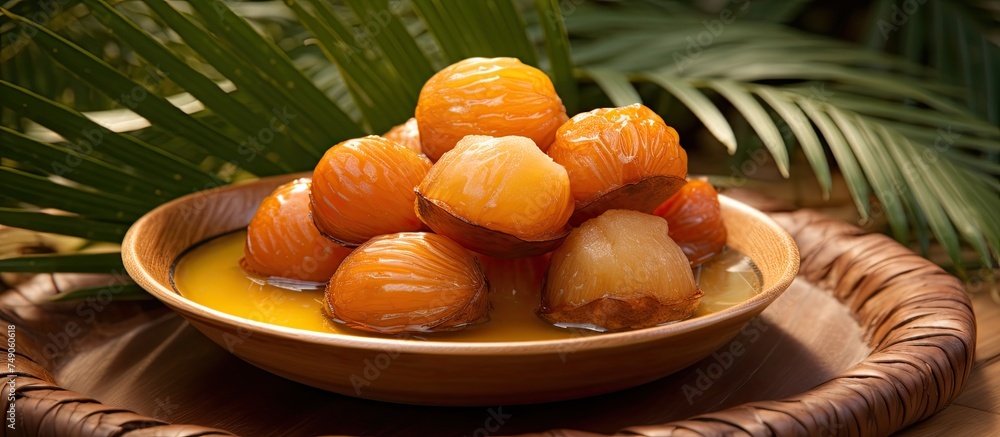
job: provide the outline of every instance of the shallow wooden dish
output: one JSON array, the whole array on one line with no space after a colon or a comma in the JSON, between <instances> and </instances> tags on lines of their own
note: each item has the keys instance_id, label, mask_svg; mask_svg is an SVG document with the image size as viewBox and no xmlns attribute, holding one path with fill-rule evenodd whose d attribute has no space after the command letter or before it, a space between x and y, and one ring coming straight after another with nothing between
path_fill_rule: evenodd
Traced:
<instances>
[{"instance_id":1,"label":"shallow wooden dish","mask_svg":"<svg viewBox=\"0 0 1000 437\"><path fill-rule=\"evenodd\" d=\"M437 405L483 405L536 403L584 397L623 389L653 381L695 363L725 344L787 288L799 269L798 249L790 236L767 216L734 200L722 198L723 214L729 233L729 245L750 257L761 271L763 288L759 294L741 304L715 314L648 329L562 340L484 343L454 343L373 338L313 332L272 325L232 316L185 299L170 287L170 267L182 252L204 239L247 226L261 200L280 184L305 174L269 177L255 182L216 189L187 196L158 207L136 222L125 237L122 250L125 267L135 281L214 341L257 367L308 385L348 395L395 402Z\"/></svg>"}]
</instances>

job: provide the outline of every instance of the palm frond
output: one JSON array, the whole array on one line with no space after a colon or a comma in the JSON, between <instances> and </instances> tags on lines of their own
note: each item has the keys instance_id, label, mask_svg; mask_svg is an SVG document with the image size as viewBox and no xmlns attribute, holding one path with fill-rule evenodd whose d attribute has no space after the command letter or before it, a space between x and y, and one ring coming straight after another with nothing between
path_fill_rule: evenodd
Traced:
<instances>
[{"instance_id":1,"label":"palm frond","mask_svg":"<svg viewBox=\"0 0 1000 437\"><path fill-rule=\"evenodd\" d=\"M301 135L303 139L298 144L318 155L329 145L339 140L362 135L364 131L352 121L348 122L341 120L337 124L324 121L320 115L324 113L320 107L312 105L293 94L294 84L283 77L269 74L262 69L268 62L252 64L223 45L217 42L217 38L209 33L187 16L183 15L169 4L160 1L144 0L145 4L170 26L192 49L220 73L235 84L237 88L256 101L259 109L263 112L289 113L285 117L294 123L294 129L288 129L290 135ZM324 94L317 93L316 100ZM260 129L265 128L269 125L260 125Z\"/></svg>"},{"instance_id":2,"label":"palm frond","mask_svg":"<svg viewBox=\"0 0 1000 437\"><path fill-rule=\"evenodd\" d=\"M120 223L111 223L103 221L85 219L77 216L59 215L13 208L0 208L0 223L13 227L46 233L52 233L77 237L95 241L116 242L121 242L128 228L128 224Z\"/></svg>"},{"instance_id":3,"label":"palm frond","mask_svg":"<svg viewBox=\"0 0 1000 437\"><path fill-rule=\"evenodd\" d=\"M829 165L821 143L807 116L794 102L790 97L767 86L755 86L750 89L768 104L790 127L802 148L820 185L823 195L827 198L832 187L832 182Z\"/></svg>"},{"instance_id":4,"label":"palm frond","mask_svg":"<svg viewBox=\"0 0 1000 437\"><path fill-rule=\"evenodd\" d=\"M556 90L562 99L568 113L577 113L579 99L575 79L573 75L573 62L571 58L570 47L564 21L561 13L558 0L535 0L536 13L545 36L545 40L552 79Z\"/></svg>"},{"instance_id":5,"label":"palm frond","mask_svg":"<svg viewBox=\"0 0 1000 437\"><path fill-rule=\"evenodd\" d=\"M689 108L704 124L709 131L726 147L730 154L735 154L737 147L737 141L731 125L716 105L711 102L703 93L680 78L663 72L651 71L643 74L639 79L646 79L662 87Z\"/></svg>"},{"instance_id":6,"label":"palm frond","mask_svg":"<svg viewBox=\"0 0 1000 437\"><path fill-rule=\"evenodd\" d=\"M224 91L213 81L193 68L188 63L150 35L104 0L83 0L93 15L143 55L157 62L157 68L186 90L207 108L231 125L240 130L243 136L256 135L261 126L266 126L272 115L261 111L254 111L252 106L244 105ZM275 132L273 143L280 152L276 153L276 160L285 163L293 169L309 164L315 157L308 148L295 147L284 132Z\"/></svg>"},{"instance_id":7,"label":"palm frond","mask_svg":"<svg viewBox=\"0 0 1000 437\"><path fill-rule=\"evenodd\" d=\"M129 135L115 133L73 110L8 82L0 81L0 98L5 106L18 111L22 115L51 129L73 144L72 148L83 154L134 170L144 178L156 184L157 188L168 195L186 193L195 188L213 183L213 176L193 163L164 150L157 148Z\"/></svg>"},{"instance_id":8,"label":"palm frond","mask_svg":"<svg viewBox=\"0 0 1000 437\"><path fill-rule=\"evenodd\" d=\"M930 0L914 9L900 2L891 0L881 0L870 16L868 26L868 45L874 48L900 54L916 63L926 62L934 67L944 81L977 91L968 94L966 101L967 108L995 125L1000 125L1000 101L994 97L1000 92L1000 50L995 39L995 31L998 27L1000 15L987 9L989 2Z\"/></svg>"},{"instance_id":9,"label":"palm frond","mask_svg":"<svg viewBox=\"0 0 1000 437\"><path fill-rule=\"evenodd\" d=\"M41 142L6 127L0 126L0 142L9 146L6 153L7 157L22 164L46 170L55 176L67 178L105 192L119 193L131 196L149 196L163 200L167 198L159 188L139 176L120 167L95 158L89 153L82 149L75 150L62 144Z\"/></svg>"},{"instance_id":10,"label":"palm frond","mask_svg":"<svg viewBox=\"0 0 1000 437\"><path fill-rule=\"evenodd\" d=\"M330 62L338 65L353 98L370 126L369 132L382 132L411 117L407 109L415 106L419 85L413 86L410 78L400 74L391 63L387 62L387 57L380 56L377 61L366 61L361 53L351 41L352 36L346 24L337 18L330 5L324 2L311 2L287 0L286 4L291 8L305 25L309 29L317 36L319 46ZM399 104L384 105L390 101L395 101ZM392 13L387 16L386 20L391 22Z\"/></svg>"},{"instance_id":11,"label":"palm frond","mask_svg":"<svg viewBox=\"0 0 1000 437\"><path fill-rule=\"evenodd\" d=\"M471 2L462 2L431 0L414 0L413 4L421 19L427 24L427 28L434 36L446 57L445 61L450 64L466 58L478 56L485 57L507 56L519 58L523 62L530 65L538 66L536 49L531 43L525 31L524 20L512 0L487 0Z\"/></svg>"},{"instance_id":12,"label":"palm frond","mask_svg":"<svg viewBox=\"0 0 1000 437\"><path fill-rule=\"evenodd\" d=\"M581 71L595 81L615 106L623 106L642 102L642 99L630 81L626 73L616 70L604 68L588 68Z\"/></svg>"},{"instance_id":13,"label":"palm frond","mask_svg":"<svg viewBox=\"0 0 1000 437\"><path fill-rule=\"evenodd\" d=\"M125 271L120 253L112 252L110 253L94 253L59 255L35 255L13 258L0 259L0 271L15 272L42 273L56 271L75 273L108 273Z\"/></svg>"},{"instance_id":14,"label":"palm frond","mask_svg":"<svg viewBox=\"0 0 1000 437\"><path fill-rule=\"evenodd\" d=\"M708 80L708 86L730 101L738 111L742 114L757 133L774 158L781 174L787 178L789 174L789 160L786 146L776 125L769 115L748 90L729 80L719 80Z\"/></svg>"},{"instance_id":15,"label":"palm frond","mask_svg":"<svg viewBox=\"0 0 1000 437\"><path fill-rule=\"evenodd\" d=\"M131 221L136 219L152 206L145 201L98 191L92 191L76 186L56 182L49 178L5 166L0 168L0 181L7 189L4 195L18 199L30 199L31 204L80 214L91 217L121 222Z\"/></svg>"},{"instance_id":16,"label":"palm frond","mask_svg":"<svg viewBox=\"0 0 1000 437\"><path fill-rule=\"evenodd\" d=\"M260 34L243 18L235 13L226 2L219 0L208 0L188 3L195 9L208 28L217 33L218 41L245 58L261 62L268 70L268 75L282 87L287 89L292 98L303 102L318 114L323 114L324 121L323 126L332 126L336 128L327 128L329 134L334 135L338 133L333 129L347 130L350 126L357 133L357 126L334 102L329 99L299 70L294 66L287 54L274 43Z\"/></svg>"},{"instance_id":17,"label":"palm frond","mask_svg":"<svg viewBox=\"0 0 1000 437\"><path fill-rule=\"evenodd\" d=\"M815 103L810 98L799 96L796 101L817 127L826 141L836 161L848 184L848 188L862 219L867 219L870 212L870 187L861 170L859 163L850 148L844 135L830 117Z\"/></svg>"},{"instance_id":18,"label":"palm frond","mask_svg":"<svg viewBox=\"0 0 1000 437\"><path fill-rule=\"evenodd\" d=\"M226 159L236 159L240 157L238 142L194 119L161 97L150 93L147 88L122 74L117 70L87 51L38 24L0 8L0 11L24 26L31 29L35 35L33 40L51 53L58 54L53 57L66 68L88 83L100 89L109 96L118 100L155 124L175 132L206 149L206 151ZM247 161L246 166L257 174L275 174L290 171L283 163L263 160ZM149 81L161 80L151 72Z\"/></svg>"}]
</instances>

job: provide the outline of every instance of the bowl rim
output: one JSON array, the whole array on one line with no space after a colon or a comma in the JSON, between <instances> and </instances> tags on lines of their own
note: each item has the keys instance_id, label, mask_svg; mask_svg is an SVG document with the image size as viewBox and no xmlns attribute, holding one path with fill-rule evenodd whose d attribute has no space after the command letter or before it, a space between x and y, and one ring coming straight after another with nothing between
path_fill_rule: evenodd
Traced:
<instances>
[{"instance_id":1,"label":"bowl rim","mask_svg":"<svg viewBox=\"0 0 1000 437\"><path fill-rule=\"evenodd\" d=\"M765 214L743 203L723 195L719 196L722 204L755 218L776 232L787 257L792 260L781 273L773 286L738 304L718 312L673 323L635 330L563 339L493 342L451 342L431 340L417 341L395 338L362 337L348 334L317 332L256 321L229 314L185 298L169 286L154 279L147 267L140 261L137 250L150 223L159 216L168 214L178 207L198 196L222 196L229 192L248 188L255 185L272 185L276 187L282 182L308 176L307 172L258 179L250 182L225 186L186 195L161 205L145 214L130 227L122 241L122 257L126 270L135 282L163 303L188 320L192 317L210 320L215 324L231 327L234 332L243 329L291 341L304 341L324 346L419 354L446 355L530 355L575 352L632 345L690 332L759 310L780 296L797 275L800 259L797 245L787 231Z\"/></svg>"}]
</instances>

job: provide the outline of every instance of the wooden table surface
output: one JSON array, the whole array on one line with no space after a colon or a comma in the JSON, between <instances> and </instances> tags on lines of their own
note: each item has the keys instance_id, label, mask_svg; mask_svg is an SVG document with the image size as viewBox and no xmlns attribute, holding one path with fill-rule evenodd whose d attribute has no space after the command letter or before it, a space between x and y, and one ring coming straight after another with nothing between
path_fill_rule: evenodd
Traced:
<instances>
[{"instance_id":1,"label":"wooden table surface","mask_svg":"<svg viewBox=\"0 0 1000 437\"><path fill-rule=\"evenodd\" d=\"M973 294L972 299L977 322L977 338L975 364L966 388L953 404L930 418L907 429L897 435L910 437L951 435L956 436L1000 436L1000 335L1000 304L994 302L987 292Z\"/></svg>"}]
</instances>

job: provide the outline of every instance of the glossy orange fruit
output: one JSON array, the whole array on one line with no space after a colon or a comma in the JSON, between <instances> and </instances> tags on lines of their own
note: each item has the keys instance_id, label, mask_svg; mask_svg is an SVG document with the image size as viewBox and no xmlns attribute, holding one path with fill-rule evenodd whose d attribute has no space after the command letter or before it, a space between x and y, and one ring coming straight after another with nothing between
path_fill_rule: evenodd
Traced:
<instances>
[{"instance_id":1,"label":"glossy orange fruit","mask_svg":"<svg viewBox=\"0 0 1000 437\"><path fill-rule=\"evenodd\" d=\"M394 141L418 153L423 153L421 148L420 139L420 135L416 118L411 118L406 122L394 127L381 136L387 139Z\"/></svg>"},{"instance_id":2,"label":"glossy orange fruit","mask_svg":"<svg viewBox=\"0 0 1000 437\"><path fill-rule=\"evenodd\" d=\"M681 249L668 235L668 223L660 217L629 210L609 210L574 229L562 246L553 253L542 296L542 304L538 313L541 318L555 324L611 331L642 328L690 317L696 310L703 294L698 288L688 261Z\"/></svg>"},{"instance_id":3,"label":"glossy orange fruit","mask_svg":"<svg viewBox=\"0 0 1000 437\"><path fill-rule=\"evenodd\" d=\"M309 216L309 205L310 179L299 179L279 187L263 201L248 226L243 258L240 264L245 271L258 276L287 278L301 281L326 282L351 250L329 241L318 232Z\"/></svg>"},{"instance_id":4,"label":"glossy orange fruit","mask_svg":"<svg viewBox=\"0 0 1000 437\"><path fill-rule=\"evenodd\" d=\"M564 166L568 172L576 205L580 207L626 184L631 184L652 176L668 176L682 178L687 174L687 154L680 145L678 133L666 124L656 113L640 103L617 108L603 108L576 115L558 129L555 142L547 152L556 162ZM647 213L671 193L657 200Z\"/></svg>"},{"instance_id":5,"label":"glossy orange fruit","mask_svg":"<svg viewBox=\"0 0 1000 437\"><path fill-rule=\"evenodd\" d=\"M699 180L691 180L679 191L657 208L655 214L666 219L669 224L669 236L679 244L693 266L702 264L714 255L720 253L726 244L727 232L721 214L721 207L716 190L707 182Z\"/></svg>"},{"instance_id":6,"label":"glossy orange fruit","mask_svg":"<svg viewBox=\"0 0 1000 437\"><path fill-rule=\"evenodd\" d=\"M432 164L426 157L395 142L378 136L369 136L342 142L327 151L314 169L311 211L317 228L326 236L344 245L358 245L375 236L397 232L421 230L423 226L413 210L415 196L414 189L424 178Z\"/></svg>"},{"instance_id":7,"label":"glossy orange fruit","mask_svg":"<svg viewBox=\"0 0 1000 437\"><path fill-rule=\"evenodd\" d=\"M565 169L539 150L531 139L517 136L495 138L486 136L469 136L462 139L454 149L446 153L432 168L418 188L420 194L467 223L527 240L536 240L562 233L573 208L569 179ZM433 229L450 236L459 232L451 229ZM461 235L453 235L456 240L462 242ZM475 251L481 248L469 247Z\"/></svg>"},{"instance_id":8,"label":"glossy orange fruit","mask_svg":"<svg viewBox=\"0 0 1000 437\"><path fill-rule=\"evenodd\" d=\"M567 119L565 109L548 76L536 68L523 64L515 58L470 58L454 64L440 71L426 82L420 93L415 115L419 125L422 150L431 160L436 161L466 135L502 136L515 135L531 138L544 152L553 141L556 131Z\"/></svg>"},{"instance_id":9,"label":"glossy orange fruit","mask_svg":"<svg viewBox=\"0 0 1000 437\"><path fill-rule=\"evenodd\" d=\"M489 284L472 254L457 243L444 236L430 233L414 232L379 236L358 247L342 264L330 281L326 290L327 312L336 321L356 329L383 333L449 331L488 321L489 301L488 296Z\"/></svg>"}]
</instances>

